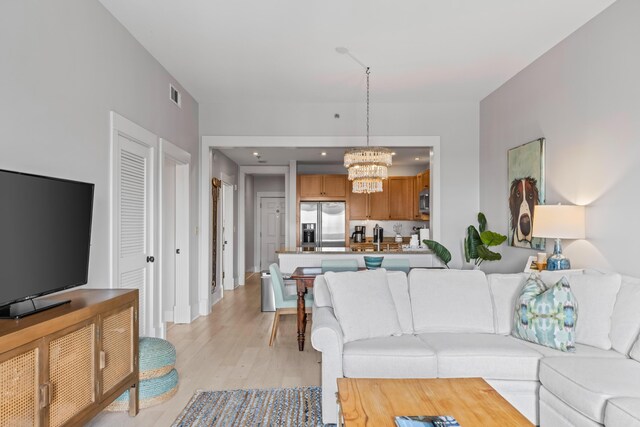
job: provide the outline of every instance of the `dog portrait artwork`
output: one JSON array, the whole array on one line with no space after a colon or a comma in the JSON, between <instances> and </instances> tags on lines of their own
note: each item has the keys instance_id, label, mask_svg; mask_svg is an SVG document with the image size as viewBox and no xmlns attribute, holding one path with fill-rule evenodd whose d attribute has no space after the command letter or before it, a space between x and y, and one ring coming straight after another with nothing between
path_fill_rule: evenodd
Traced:
<instances>
[{"instance_id":1,"label":"dog portrait artwork","mask_svg":"<svg viewBox=\"0 0 640 427\"><path fill-rule=\"evenodd\" d=\"M532 244L533 238L532 234L534 211L535 207L539 202L539 193L537 187L537 179L530 177L516 178L511 182L509 198L510 222L511 238L510 245L518 247L533 248Z\"/></svg>"},{"instance_id":2,"label":"dog portrait artwork","mask_svg":"<svg viewBox=\"0 0 640 427\"><path fill-rule=\"evenodd\" d=\"M509 218L508 241L511 246L525 248L543 250L546 240L532 236L535 214L535 206L544 203L544 139L539 139L529 143L510 149L508 155L509 173L509 193L508 198Z\"/></svg>"}]
</instances>

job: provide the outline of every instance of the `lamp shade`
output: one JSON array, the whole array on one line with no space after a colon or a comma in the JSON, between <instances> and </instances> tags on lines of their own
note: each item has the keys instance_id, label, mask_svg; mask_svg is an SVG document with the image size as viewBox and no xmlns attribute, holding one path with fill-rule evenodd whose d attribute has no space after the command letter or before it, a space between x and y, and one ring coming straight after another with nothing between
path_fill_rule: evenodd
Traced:
<instances>
[{"instance_id":1,"label":"lamp shade","mask_svg":"<svg viewBox=\"0 0 640 427\"><path fill-rule=\"evenodd\" d=\"M566 205L561 205L536 205L534 211L533 231L532 233L534 237L547 238L574 239L581 239L585 237L585 211L584 206Z\"/></svg>"}]
</instances>

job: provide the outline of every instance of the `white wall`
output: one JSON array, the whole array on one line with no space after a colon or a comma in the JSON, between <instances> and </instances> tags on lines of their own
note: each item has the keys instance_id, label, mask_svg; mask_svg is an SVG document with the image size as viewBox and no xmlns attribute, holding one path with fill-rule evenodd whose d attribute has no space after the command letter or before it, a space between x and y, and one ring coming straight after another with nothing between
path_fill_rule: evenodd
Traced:
<instances>
[{"instance_id":1,"label":"white wall","mask_svg":"<svg viewBox=\"0 0 640 427\"><path fill-rule=\"evenodd\" d=\"M234 185L234 226L237 231L238 219L238 194L237 190L238 178L238 165L218 150L211 150L210 167L210 178L218 178L229 184ZM238 259L237 255L238 247L238 234L234 229L234 241L233 245L235 253L234 260L234 278L238 278ZM220 275L218 274L218 285L216 290L212 297L212 304L220 299L222 295L222 284L220 280ZM218 229L221 230L223 208L222 207L222 187L219 194L218 215ZM222 254L220 251L217 258L218 266L218 273L221 272L221 266ZM210 272L213 271L210 264Z\"/></svg>"},{"instance_id":2,"label":"white wall","mask_svg":"<svg viewBox=\"0 0 640 427\"><path fill-rule=\"evenodd\" d=\"M640 58L637 51L640 38L640 3L636 0L620 0L541 57L481 102L480 125L481 209L485 211L493 228L506 234L508 222L507 197L507 149L540 137L547 137L546 189L548 203L586 204L586 239L565 246L565 253L571 260L574 267L599 267L636 275L640 274L640 249L633 239L640 203L638 187L640 180ZM532 251L503 247L504 260L492 268L503 271L521 270ZM547 241L547 251L552 252L552 241Z\"/></svg>"},{"instance_id":3,"label":"white wall","mask_svg":"<svg viewBox=\"0 0 640 427\"><path fill-rule=\"evenodd\" d=\"M455 258L452 265L459 265L462 256L461 243L466 226L474 220L479 206L478 176L479 107L477 103L426 103L404 104L377 104L374 99L371 108L371 135L392 136L436 135L441 137L442 242L451 249ZM365 130L365 106L361 104L214 104L200 105L200 135L298 136L352 136L363 135ZM341 119L334 119L334 113L340 113Z\"/></svg>"},{"instance_id":4,"label":"white wall","mask_svg":"<svg viewBox=\"0 0 640 427\"><path fill-rule=\"evenodd\" d=\"M255 260L254 253L256 244L259 244L254 237L257 218L256 217L256 210L255 201L258 192L280 192L285 193L285 180L284 175L264 175L256 174L246 176L245 199L245 270L253 272L256 267L259 268L260 264L259 260Z\"/></svg>"},{"instance_id":5,"label":"white wall","mask_svg":"<svg viewBox=\"0 0 640 427\"><path fill-rule=\"evenodd\" d=\"M89 287L108 288L109 230L108 226L109 154L109 111L113 110L191 153L192 158L191 181L191 277L197 277L197 243L195 235L198 210L197 178L198 174L198 104L97 0L60 0L53 2L33 0L3 0L0 4L0 80L4 99L0 106L0 168L59 177L96 183L89 280ZM170 82L182 91L182 109L175 107L168 98ZM191 302L197 304L197 282L192 280Z\"/></svg>"},{"instance_id":6,"label":"white wall","mask_svg":"<svg viewBox=\"0 0 640 427\"><path fill-rule=\"evenodd\" d=\"M175 258L175 235L176 219L175 215L176 191L176 162L164 155L163 161L164 163L162 197L163 226L163 251L162 256L164 261L162 265L163 272L162 277L162 285L163 296L162 307L163 313L172 313L175 303L175 262L169 262Z\"/></svg>"}]
</instances>

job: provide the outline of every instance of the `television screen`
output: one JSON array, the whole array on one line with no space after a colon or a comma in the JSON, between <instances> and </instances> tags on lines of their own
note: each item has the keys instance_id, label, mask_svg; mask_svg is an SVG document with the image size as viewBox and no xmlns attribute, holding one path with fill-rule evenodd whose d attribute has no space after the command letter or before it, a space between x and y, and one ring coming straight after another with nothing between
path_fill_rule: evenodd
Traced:
<instances>
[{"instance_id":1,"label":"television screen","mask_svg":"<svg viewBox=\"0 0 640 427\"><path fill-rule=\"evenodd\" d=\"M0 170L0 306L20 300L61 290L65 288L86 284L88 279L88 270L94 185L90 184Z\"/></svg>"}]
</instances>

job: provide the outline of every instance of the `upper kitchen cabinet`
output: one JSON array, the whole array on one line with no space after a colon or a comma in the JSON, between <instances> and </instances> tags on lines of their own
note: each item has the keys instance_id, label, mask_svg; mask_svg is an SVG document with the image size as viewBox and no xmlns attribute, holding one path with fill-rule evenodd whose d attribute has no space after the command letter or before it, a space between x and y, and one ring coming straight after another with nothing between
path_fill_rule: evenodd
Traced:
<instances>
[{"instance_id":1,"label":"upper kitchen cabinet","mask_svg":"<svg viewBox=\"0 0 640 427\"><path fill-rule=\"evenodd\" d=\"M430 188L430 171L431 170L427 169L426 170L417 174L416 179L417 187L417 191L419 192L426 188Z\"/></svg>"},{"instance_id":2,"label":"upper kitchen cabinet","mask_svg":"<svg viewBox=\"0 0 640 427\"><path fill-rule=\"evenodd\" d=\"M415 206L415 201L416 197L415 192L416 179L412 176L407 177L391 177L388 179L389 191L389 219L394 220L414 220L416 211Z\"/></svg>"},{"instance_id":3,"label":"upper kitchen cabinet","mask_svg":"<svg viewBox=\"0 0 640 427\"><path fill-rule=\"evenodd\" d=\"M424 190L429 190L430 184L430 171L431 170L427 169L422 172L417 174L415 181L416 185L415 188L415 192L416 196L414 200L414 219L419 220L429 220L429 214L425 214L421 212L419 204L420 193Z\"/></svg>"},{"instance_id":4,"label":"upper kitchen cabinet","mask_svg":"<svg viewBox=\"0 0 640 427\"><path fill-rule=\"evenodd\" d=\"M363 193L355 193L351 192L348 204L350 217L351 220L389 220L389 180L385 180L383 183L383 191L380 193L373 193L369 194Z\"/></svg>"},{"instance_id":5,"label":"upper kitchen cabinet","mask_svg":"<svg viewBox=\"0 0 640 427\"><path fill-rule=\"evenodd\" d=\"M299 194L301 200L345 200L347 193L347 180L346 175L298 175L298 182Z\"/></svg>"}]
</instances>

